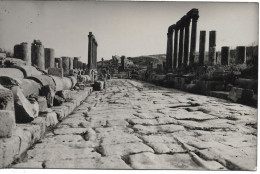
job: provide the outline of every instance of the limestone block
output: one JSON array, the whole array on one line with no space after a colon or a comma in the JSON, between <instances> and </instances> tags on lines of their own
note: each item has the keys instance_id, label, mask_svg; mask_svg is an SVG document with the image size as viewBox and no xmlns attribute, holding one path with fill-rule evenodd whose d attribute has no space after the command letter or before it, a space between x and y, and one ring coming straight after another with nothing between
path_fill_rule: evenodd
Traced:
<instances>
[{"instance_id":1,"label":"limestone block","mask_svg":"<svg viewBox=\"0 0 260 174\"><path fill-rule=\"evenodd\" d=\"M32 76L27 78L30 79L31 79L37 82L38 83L39 83L43 86L49 86L54 90L56 90L56 86L54 81L53 78L47 75L41 75L37 76Z\"/></svg>"},{"instance_id":2,"label":"limestone block","mask_svg":"<svg viewBox=\"0 0 260 174\"><path fill-rule=\"evenodd\" d=\"M53 76L57 76L62 78L63 76L63 68L48 68L48 74Z\"/></svg>"},{"instance_id":3,"label":"limestone block","mask_svg":"<svg viewBox=\"0 0 260 174\"><path fill-rule=\"evenodd\" d=\"M94 81L93 89L97 91L102 91L104 88L104 82L102 81L96 81L95 83Z\"/></svg>"},{"instance_id":4,"label":"limestone block","mask_svg":"<svg viewBox=\"0 0 260 174\"><path fill-rule=\"evenodd\" d=\"M11 88L14 95L14 99L15 111L16 122L19 123L26 123L31 122L34 118L38 117L39 107L38 103L36 102L33 104L32 104L26 99L21 90L20 87L15 86Z\"/></svg>"},{"instance_id":5,"label":"limestone block","mask_svg":"<svg viewBox=\"0 0 260 174\"><path fill-rule=\"evenodd\" d=\"M64 90L56 92L56 96L57 95L62 98L66 101L70 101L72 98L72 91L70 90Z\"/></svg>"},{"instance_id":6,"label":"limestone block","mask_svg":"<svg viewBox=\"0 0 260 174\"><path fill-rule=\"evenodd\" d=\"M43 113L45 114L41 115L41 117L45 117L46 121L46 125L47 127L56 125L58 123L57 114L54 112L49 112L47 113Z\"/></svg>"},{"instance_id":7,"label":"limestone block","mask_svg":"<svg viewBox=\"0 0 260 174\"><path fill-rule=\"evenodd\" d=\"M69 108L65 106L53 106L55 107L51 107L51 108L57 115L59 119L59 120L69 115Z\"/></svg>"},{"instance_id":8,"label":"limestone block","mask_svg":"<svg viewBox=\"0 0 260 174\"><path fill-rule=\"evenodd\" d=\"M245 102L252 99L254 93L253 90L246 89L234 87L232 87L231 92L230 90L228 98L235 102Z\"/></svg>"},{"instance_id":9,"label":"limestone block","mask_svg":"<svg viewBox=\"0 0 260 174\"><path fill-rule=\"evenodd\" d=\"M14 111L14 102L13 95L12 91L0 85L0 110L5 110Z\"/></svg>"},{"instance_id":10,"label":"limestone block","mask_svg":"<svg viewBox=\"0 0 260 174\"><path fill-rule=\"evenodd\" d=\"M14 111L2 110L0 110L0 138L7 137L11 137L12 135L13 130L15 127L15 116Z\"/></svg>"},{"instance_id":11,"label":"limestone block","mask_svg":"<svg viewBox=\"0 0 260 174\"><path fill-rule=\"evenodd\" d=\"M43 96L39 96L37 100L39 105L39 112L46 112L47 108L48 108L47 105L47 101L45 97Z\"/></svg>"},{"instance_id":12,"label":"limestone block","mask_svg":"<svg viewBox=\"0 0 260 174\"><path fill-rule=\"evenodd\" d=\"M55 94L55 92L48 84L47 86L43 86L41 90L40 89L40 94L41 96L45 96L47 101L47 106L49 107L53 106L53 102Z\"/></svg>"}]
</instances>

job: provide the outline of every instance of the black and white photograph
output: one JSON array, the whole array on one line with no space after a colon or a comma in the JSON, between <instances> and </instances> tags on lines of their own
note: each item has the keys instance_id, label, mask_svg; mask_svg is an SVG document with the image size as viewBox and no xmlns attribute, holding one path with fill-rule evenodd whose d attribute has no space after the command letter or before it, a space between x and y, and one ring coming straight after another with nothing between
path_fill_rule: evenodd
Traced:
<instances>
[{"instance_id":1,"label":"black and white photograph","mask_svg":"<svg viewBox=\"0 0 260 174\"><path fill-rule=\"evenodd\" d=\"M90 170L137 170L204 171L258 171L258 83L259 3L255 1L222 2L206 1L60 1L10 1L0 0L0 173L9 169L53 169L81 169L86 172Z\"/></svg>"}]
</instances>

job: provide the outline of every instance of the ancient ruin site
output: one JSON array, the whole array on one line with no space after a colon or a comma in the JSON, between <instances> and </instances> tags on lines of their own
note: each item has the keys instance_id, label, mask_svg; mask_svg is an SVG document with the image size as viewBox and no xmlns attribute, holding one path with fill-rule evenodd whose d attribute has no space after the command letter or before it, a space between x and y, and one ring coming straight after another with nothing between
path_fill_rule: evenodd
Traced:
<instances>
[{"instance_id":1,"label":"ancient ruin site","mask_svg":"<svg viewBox=\"0 0 260 174\"><path fill-rule=\"evenodd\" d=\"M27 169L162 169L185 170L232 170L253 171L257 170L257 149L258 117L257 113L258 93L258 3L222 3L134 2L89 2L85 1L69 2L31 2L14 2L0 1L0 168Z\"/></svg>"}]
</instances>

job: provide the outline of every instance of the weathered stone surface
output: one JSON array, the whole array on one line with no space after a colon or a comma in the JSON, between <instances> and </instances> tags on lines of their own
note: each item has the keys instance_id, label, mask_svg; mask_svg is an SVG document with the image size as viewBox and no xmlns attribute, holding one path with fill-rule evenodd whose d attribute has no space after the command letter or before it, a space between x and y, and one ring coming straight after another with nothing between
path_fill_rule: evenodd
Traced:
<instances>
[{"instance_id":1,"label":"weathered stone surface","mask_svg":"<svg viewBox=\"0 0 260 174\"><path fill-rule=\"evenodd\" d=\"M130 160L131 166L135 169L180 169L186 169L184 170L190 169L197 170L201 170L202 168L195 163L188 154L180 154L168 155L164 154L162 155L158 155L148 152L144 152L146 153L141 153L133 155L130 155Z\"/></svg>"},{"instance_id":2,"label":"weathered stone surface","mask_svg":"<svg viewBox=\"0 0 260 174\"><path fill-rule=\"evenodd\" d=\"M16 121L16 122L21 123L26 123L31 122L34 118L38 117L39 107L38 103L36 102L33 104L32 104L26 99L21 90L19 87L16 86L12 88L12 91L14 95L15 109L16 111L20 111L15 113Z\"/></svg>"},{"instance_id":3,"label":"weathered stone surface","mask_svg":"<svg viewBox=\"0 0 260 174\"><path fill-rule=\"evenodd\" d=\"M106 136L101 138L102 145L111 145L115 144L130 143L141 142L143 141L134 135L132 134L123 133L113 132L111 133L110 133Z\"/></svg>"},{"instance_id":4,"label":"weathered stone surface","mask_svg":"<svg viewBox=\"0 0 260 174\"><path fill-rule=\"evenodd\" d=\"M122 156L127 155L132 153L149 152L155 152L150 147L142 143L138 142L136 143L126 143L106 145L102 145L102 150L101 148L102 153L106 156L117 155Z\"/></svg>"},{"instance_id":5,"label":"weathered stone surface","mask_svg":"<svg viewBox=\"0 0 260 174\"><path fill-rule=\"evenodd\" d=\"M147 134L164 133L170 133L179 131L183 131L184 129L184 127L180 125L167 125L151 126L135 125L134 125L133 129L137 131L138 133Z\"/></svg>"},{"instance_id":6,"label":"weathered stone surface","mask_svg":"<svg viewBox=\"0 0 260 174\"><path fill-rule=\"evenodd\" d=\"M54 112L49 112L41 114L41 117L45 117L46 121L46 126L48 127L49 126L53 126L57 124L58 123L57 114Z\"/></svg>"},{"instance_id":7,"label":"weathered stone surface","mask_svg":"<svg viewBox=\"0 0 260 174\"><path fill-rule=\"evenodd\" d=\"M18 69L14 68L0 68L0 76L5 76L13 78L17 78L21 79L24 78L24 75L22 71Z\"/></svg>"},{"instance_id":8,"label":"weathered stone surface","mask_svg":"<svg viewBox=\"0 0 260 174\"><path fill-rule=\"evenodd\" d=\"M187 112L184 114L180 113L182 114L175 113L177 114L170 116L178 120L189 120L200 121L207 120L216 119L216 117L206 114L200 111L195 111L193 112Z\"/></svg>"},{"instance_id":9,"label":"weathered stone surface","mask_svg":"<svg viewBox=\"0 0 260 174\"><path fill-rule=\"evenodd\" d=\"M58 77L63 78L63 68L59 68L51 67L53 68L48 68L48 74L53 76L57 76Z\"/></svg>"},{"instance_id":10,"label":"weathered stone surface","mask_svg":"<svg viewBox=\"0 0 260 174\"><path fill-rule=\"evenodd\" d=\"M1 84L0 87L0 110L5 110L14 111L14 100L12 91L6 88L4 88Z\"/></svg>"},{"instance_id":11,"label":"weathered stone surface","mask_svg":"<svg viewBox=\"0 0 260 174\"><path fill-rule=\"evenodd\" d=\"M78 134L78 135L86 132L88 130L85 128L61 128L54 130L54 133L58 135L73 134Z\"/></svg>"},{"instance_id":12,"label":"weathered stone surface","mask_svg":"<svg viewBox=\"0 0 260 174\"><path fill-rule=\"evenodd\" d=\"M70 90L61 90L63 91L59 91L55 94L58 95L59 97L63 97L61 98L65 99L65 101L70 101L72 98L72 91Z\"/></svg>"},{"instance_id":13,"label":"weathered stone surface","mask_svg":"<svg viewBox=\"0 0 260 174\"><path fill-rule=\"evenodd\" d=\"M15 122L15 118L14 111L6 110L0 110L0 138L7 137L11 137L12 135L13 129L14 129L16 125Z\"/></svg>"},{"instance_id":14,"label":"weathered stone surface","mask_svg":"<svg viewBox=\"0 0 260 174\"><path fill-rule=\"evenodd\" d=\"M46 96L45 97L47 101L47 105L48 107L52 107L53 106L53 102L55 94L55 92L53 88L49 85L45 86L44 85L41 89L39 94L42 96Z\"/></svg>"},{"instance_id":15,"label":"weathered stone surface","mask_svg":"<svg viewBox=\"0 0 260 174\"><path fill-rule=\"evenodd\" d=\"M48 108L47 105L47 101L45 97L39 96L37 99L39 106L39 112L46 112L47 108Z\"/></svg>"}]
</instances>

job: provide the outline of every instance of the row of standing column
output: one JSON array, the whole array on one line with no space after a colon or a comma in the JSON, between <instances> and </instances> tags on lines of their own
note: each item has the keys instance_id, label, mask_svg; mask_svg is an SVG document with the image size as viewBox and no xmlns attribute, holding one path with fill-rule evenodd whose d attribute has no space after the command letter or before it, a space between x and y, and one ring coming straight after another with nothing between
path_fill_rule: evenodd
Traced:
<instances>
[{"instance_id":1,"label":"row of standing column","mask_svg":"<svg viewBox=\"0 0 260 174\"><path fill-rule=\"evenodd\" d=\"M166 59L167 71L170 72L174 69L176 68L180 68L185 67L188 65L193 65L195 56L196 42L197 25L197 21L199 17L197 9L192 9L192 10L188 12L185 16L181 18L182 19L175 24L177 25L173 25L169 27L167 35L167 50ZM191 38L190 37L190 22L192 19ZM173 35L174 37L174 44L173 41ZM189 51L189 47L190 45L190 49Z\"/></svg>"}]
</instances>

